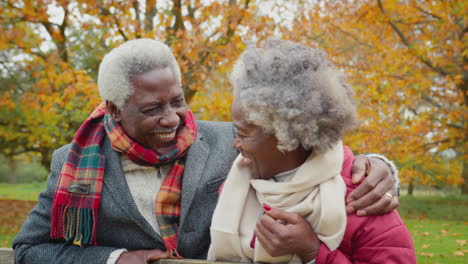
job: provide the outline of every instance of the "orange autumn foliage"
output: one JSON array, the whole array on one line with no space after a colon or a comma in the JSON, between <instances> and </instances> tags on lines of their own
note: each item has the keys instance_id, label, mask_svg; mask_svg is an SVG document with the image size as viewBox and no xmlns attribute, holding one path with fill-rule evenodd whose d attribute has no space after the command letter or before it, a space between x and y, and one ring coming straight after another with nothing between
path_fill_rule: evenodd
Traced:
<instances>
[{"instance_id":1,"label":"orange autumn foliage","mask_svg":"<svg viewBox=\"0 0 468 264\"><path fill-rule=\"evenodd\" d=\"M303 4L301 13L296 18L291 28L284 28L283 34L294 40L306 43L313 42L327 50L335 63L347 72L350 81L355 87L360 116L362 123L357 131L348 135L347 140L353 149L363 152L378 151L395 160L401 168L400 175L404 182L418 181L423 184L435 184L441 182L452 184L462 184L462 192L468 193L468 166L467 162L468 130L467 113L468 99L468 35L467 2L460 0L447 0L429 1L417 0L399 1L363 0L361 1L319 1L314 5Z\"/></svg>"},{"instance_id":2,"label":"orange autumn foliage","mask_svg":"<svg viewBox=\"0 0 468 264\"><path fill-rule=\"evenodd\" d=\"M79 125L99 101L95 82L99 63L105 53L126 40L145 37L163 40L172 48L181 68L185 95L198 118L212 120L230 120L231 89L227 77L233 63L245 46L245 40L261 40L274 35L325 49L336 64L346 72L356 91L360 117L362 123L358 130L347 135L346 142L357 152L379 152L395 160L401 169L400 174L404 182L463 184L461 189L468 192L467 137L468 125L466 121L468 100L467 4L463 0L435 1L416 0L304 1L271 1L272 10L262 10L262 1L246 0L213 1L191 0L156 1L150 0L115 1L53 0L2 0L0 4L0 69L3 86L0 91L0 146L4 155L12 155L30 151L42 153L43 165L48 163L52 149L68 142Z\"/></svg>"},{"instance_id":3,"label":"orange autumn foliage","mask_svg":"<svg viewBox=\"0 0 468 264\"><path fill-rule=\"evenodd\" d=\"M70 141L79 125L99 102L95 81L99 63L105 53L126 40L145 37L159 39L170 45L179 63L183 77L183 88L188 102L198 93L191 108L201 118L229 119L229 86L226 79L216 77L225 75L234 59L244 47L240 33L258 32L256 36L269 34L268 19L254 16L257 7L253 1L229 1L206 3L200 0L190 1L102 1L65 0L57 1L46 0L22 1L0 1L0 52L3 56L1 70L8 84L0 93L0 112L8 116L1 121L0 144L4 155L14 155L24 152L37 152L41 154L44 166L48 166L52 150ZM208 83L224 88L223 93L209 91L205 88ZM209 101L211 94L216 94L216 102Z\"/></svg>"}]
</instances>

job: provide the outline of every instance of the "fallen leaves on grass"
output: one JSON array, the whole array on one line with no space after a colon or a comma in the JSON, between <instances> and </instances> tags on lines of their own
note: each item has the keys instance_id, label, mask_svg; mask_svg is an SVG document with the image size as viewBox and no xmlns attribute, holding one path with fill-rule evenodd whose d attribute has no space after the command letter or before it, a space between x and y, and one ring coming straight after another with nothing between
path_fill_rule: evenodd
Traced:
<instances>
[{"instance_id":1,"label":"fallen leaves on grass","mask_svg":"<svg viewBox=\"0 0 468 264\"><path fill-rule=\"evenodd\" d=\"M433 256L434 258L434 253L431 253L419 252L419 255L426 257L432 258Z\"/></svg>"},{"instance_id":2,"label":"fallen leaves on grass","mask_svg":"<svg viewBox=\"0 0 468 264\"><path fill-rule=\"evenodd\" d=\"M0 208L2 208L2 212L0 215L0 235L8 236L12 236L14 237L21 227L24 222L30 211L36 203L31 201L9 200L0 200ZM0 240L0 247L11 247L11 241L7 240L6 241Z\"/></svg>"}]
</instances>

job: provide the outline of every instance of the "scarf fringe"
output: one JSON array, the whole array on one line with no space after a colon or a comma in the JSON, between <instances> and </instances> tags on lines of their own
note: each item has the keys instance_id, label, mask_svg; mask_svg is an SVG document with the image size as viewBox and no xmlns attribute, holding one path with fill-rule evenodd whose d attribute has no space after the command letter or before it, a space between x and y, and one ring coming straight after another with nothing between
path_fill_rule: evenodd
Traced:
<instances>
[{"instance_id":1,"label":"scarf fringe","mask_svg":"<svg viewBox=\"0 0 468 264\"><path fill-rule=\"evenodd\" d=\"M88 245L92 244L97 245L96 238L97 211L89 208L77 208L64 205L56 205L52 211L54 217L52 217L51 230L51 238L56 239L61 239L65 238L65 240L79 246Z\"/></svg>"}]
</instances>

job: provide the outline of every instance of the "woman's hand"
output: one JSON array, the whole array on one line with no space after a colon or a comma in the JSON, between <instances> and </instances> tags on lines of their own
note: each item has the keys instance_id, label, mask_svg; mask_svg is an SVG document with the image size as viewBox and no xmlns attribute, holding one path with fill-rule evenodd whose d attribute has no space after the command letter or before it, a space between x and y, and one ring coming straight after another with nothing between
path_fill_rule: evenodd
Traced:
<instances>
[{"instance_id":1,"label":"woman's hand","mask_svg":"<svg viewBox=\"0 0 468 264\"><path fill-rule=\"evenodd\" d=\"M356 212L358 216L385 214L395 209L400 205L397 196L395 186L395 182L392 176L391 171L387 164L383 161L377 158L368 157L365 155L359 155L355 157L352 169L352 182L355 184L362 182L357 188L350 193L346 200L347 205L346 209L348 213Z\"/></svg>"},{"instance_id":2,"label":"woman's hand","mask_svg":"<svg viewBox=\"0 0 468 264\"><path fill-rule=\"evenodd\" d=\"M320 247L321 243L308 222L297 213L292 213L269 207L268 205L264 205L264 207L266 214L261 217L256 226L255 233L257 239L269 254L274 257L289 254L297 254L302 260L305 263L315 259Z\"/></svg>"},{"instance_id":3,"label":"woman's hand","mask_svg":"<svg viewBox=\"0 0 468 264\"><path fill-rule=\"evenodd\" d=\"M141 250L129 251L122 253L118 259L117 258L116 264L146 264L152 261L158 260L164 258L168 258L168 253L165 251L158 249L154 249L152 250Z\"/></svg>"}]
</instances>

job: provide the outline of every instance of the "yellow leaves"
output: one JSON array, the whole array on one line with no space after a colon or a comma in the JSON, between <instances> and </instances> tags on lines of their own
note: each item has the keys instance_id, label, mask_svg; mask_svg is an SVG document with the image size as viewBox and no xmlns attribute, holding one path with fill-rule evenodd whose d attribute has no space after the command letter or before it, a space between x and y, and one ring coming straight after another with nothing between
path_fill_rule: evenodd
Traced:
<instances>
[{"instance_id":1,"label":"yellow leaves","mask_svg":"<svg viewBox=\"0 0 468 264\"><path fill-rule=\"evenodd\" d=\"M20 47L26 74L35 80L22 99L24 119L35 127L48 120L57 125L61 118L80 118L100 101L94 79L97 63L104 52L123 42L123 35L130 39L140 36L159 39L169 43L181 68L184 90L196 93L190 104L200 119L229 120L232 96L227 76L234 61L245 47L244 40L262 40L279 32L285 38L325 49L333 61L347 73L349 81L355 88L360 117L363 122L357 130L347 135L346 141L358 152L380 152L395 160L400 165L402 181L416 180L420 183L429 184L440 182L460 184L461 162L467 156L461 156L451 160L444 160L437 156L438 152L451 149L460 154L463 148L460 139L463 135L457 127L468 115L463 102L463 92L456 88L463 86L462 72L468 70L468 65L461 63L463 56L468 55L466 47L468 38L458 39L461 29L456 23L466 12L466 1L418 1L419 5L427 14L416 9L415 2L383 1L389 16L383 15L375 1L336 1L304 2L295 14L291 25L277 24L271 13L261 16L255 1L251 1L248 9L244 8L244 1L189 1L196 10L192 17L185 11L181 14L186 29L171 32L175 20L171 2L160 4L165 1L147 1L150 5L135 11L131 1L107 1L100 3L101 10L96 1L75 0L71 2L75 9L70 14L76 21L68 25L67 30L75 27L87 36L92 32L97 36L88 42L66 43L69 50L73 43L76 52L70 57L77 66L86 51L82 46L103 47L103 53L96 53L92 67L81 71L67 64L61 64L58 54L51 50L44 59L31 54L50 41L36 31L41 26L39 19L50 20L46 11L50 1L37 1L27 0L22 8L0 10L2 17L11 19L24 18L30 22L10 23L8 28L0 28L0 50ZM388 23L392 18L412 45L411 50L406 46ZM430 60L432 64L451 73L443 77L419 59L418 55ZM157 6L158 10L146 29L145 11ZM16 107L14 100L2 100L3 107L10 109ZM274 4L277 10L288 10L288 6L280 1ZM55 40L63 41L59 32L55 28L51 34ZM53 128L42 128L41 133L50 134ZM67 1L61 0L54 4L61 8ZM33 142L45 140L37 135ZM183 11L188 9L188 2L184 2ZM441 21L428 14L442 17ZM64 125L68 132L74 128ZM427 24L419 22L424 18ZM48 115L39 113L46 111Z\"/></svg>"},{"instance_id":2,"label":"yellow leaves","mask_svg":"<svg viewBox=\"0 0 468 264\"><path fill-rule=\"evenodd\" d=\"M198 119L205 120L230 121L231 117L230 108L233 96L231 90L227 88L219 89L208 89L212 87L208 87L208 88L195 95L190 104L191 109L193 110L196 115ZM213 87L217 87L215 82Z\"/></svg>"},{"instance_id":3,"label":"yellow leaves","mask_svg":"<svg viewBox=\"0 0 468 264\"><path fill-rule=\"evenodd\" d=\"M456 240L457 244L461 247L462 247L466 244L466 240Z\"/></svg>"},{"instance_id":4,"label":"yellow leaves","mask_svg":"<svg viewBox=\"0 0 468 264\"><path fill-rule=\"evenodd\" d=\"M421 256L428 257L429 258L433 258L434 256L434 254L432 253L419 252L418 254Z\"/></svg>"},{"instance_id":5,"label":"yellow leaves","mask_svg":"<svg viewBox=\"0 0 468 264\"><path fill-rule=\"evenodd\" d=\"M440 231L442 235L442 236L446 236L448 232L448 230L442 229L444 230L440 230Z\"/></svg>"},{"instance_id":6,"label":"yellow leaves","mask_svg":"<svg viewBox=\"0 0 468 264\"><path fill-rule=\"evenodd\" d=\"M451 17L450 9L459 4L446 4L453 1L419 1L417 9L413 0L405 4L396 1L382 1L388 15L383 14L375 1L364 1L358 6L354 3L341 1L333 4L321 4L309 7L308 16L294 21L294 30L283 32L296 41L319 41L320 47L327 50L334 62L347 71L350 82L356 87L360 118L364 121L350 140L353 147L359 152L378 151L395 158L400 166L402 180L416 179L423 184L433 184L437 182L456 184L461 182L461 154L457 158L449 160L441 159L437 153L450 148L462 153L464 149L461 143L463 131L448 124L460 124L466 119L462 93L456 88L464 85L461 73L468 67L462 61L461 51L466 53L465 45L458 38L461 29L454 21L446 18ZM404 43L394 29L388 24L392 20L409 43ZM450 73L447 77L441 75L434 67L438 67ZM457 11L457 16L466 16L466 4L463 4L465 13ZM421 58L428 60L432 66L428 66ZM311 30L307 25L317 25Z\"/></svg>"},{"instance_id":7,"label":"yellow leaves","mask_svg":"<svg viewBox=\"0 0 468 264\"><path fill-rule=\"evenodd\" d=\"M457 256L461 256L459 257L465 256L465 253L468 253L468 250L464 249L464 247L466 244L466 240L456 240L456 241L458 245L458 250L457 250L453 252L452 251L452 255Z\"/></svg>"}]
</instances>

